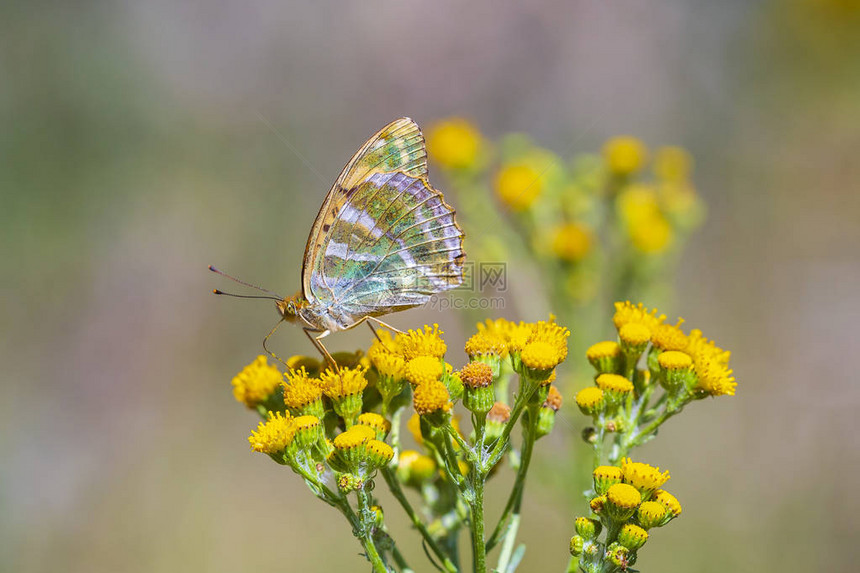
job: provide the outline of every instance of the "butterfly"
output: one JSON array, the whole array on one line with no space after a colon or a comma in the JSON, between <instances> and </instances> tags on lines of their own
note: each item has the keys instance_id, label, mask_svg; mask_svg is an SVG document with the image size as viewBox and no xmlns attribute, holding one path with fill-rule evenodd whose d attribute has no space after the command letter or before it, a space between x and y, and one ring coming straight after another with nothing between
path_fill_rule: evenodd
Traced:
<instances>
[{"instance_id":1,"label":"butterfly","mask_svg":"<svg viewBox=\"0 0 860 573\"><path fill-rule=\"evenodd\" d=\"M273 295L279 312L281 319L263 340L264 349L276 358L265 343L283 321L299 324L320 353L332 364L337 365L321 340L333 332L347 330L366 322L373 329L372 322L397 332L378 317L427 303L433 295L455 288L463 283L465 255L463 248L464 233L455 219L455 211L429 182L425 141L418 125L409 118L400 118L388 124L365 142L346 165L327 195L311 228L304 252L301 291L294 296L283 297L229 276L210 266L214 272ZM215 294L229 294L215 289Z\"/></svg>"}]
</instances>

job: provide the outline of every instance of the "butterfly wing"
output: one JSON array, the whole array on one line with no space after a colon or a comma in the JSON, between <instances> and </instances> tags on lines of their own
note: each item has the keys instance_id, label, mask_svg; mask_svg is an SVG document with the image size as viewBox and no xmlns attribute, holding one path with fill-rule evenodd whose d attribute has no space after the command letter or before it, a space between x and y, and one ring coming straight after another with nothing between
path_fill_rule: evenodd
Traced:
<instances>
[{"instance_id":1,"label":"butterfly wing","mask_svg":"<svg viewBox=\"0 0 860 573\"><path fill-rule=\"evenodd\" d=\"M303 294L307 300L312 301L318 297L311 283L315 262L320 259L320 251L325 235L329 233L349 199L349 191L354 189L375 173L400 172L415 178L427 177L426 149L423 136L417 124L409 118L400 118L385 126L365 143L346 165L328 194L313 224L304 253L302 276Z\"/></svg>"},{"instance_id":2,"label":"butterfly wing","mask_svg":"<svg viewBox=\"0 0 860 573\"><path fill-rule=\"evenodd\" d=\"M426 303L432 295L459 286L462 282L464 255L462 244L464 234L455 220L454 210L444 201L441 194L422 179L398 173L376 173L355 189L340 218L322 243L320 271L312 277L313 288L325 291L324 302L332 303L346 319L380 315Z\"/></svg>"}]
</instances>

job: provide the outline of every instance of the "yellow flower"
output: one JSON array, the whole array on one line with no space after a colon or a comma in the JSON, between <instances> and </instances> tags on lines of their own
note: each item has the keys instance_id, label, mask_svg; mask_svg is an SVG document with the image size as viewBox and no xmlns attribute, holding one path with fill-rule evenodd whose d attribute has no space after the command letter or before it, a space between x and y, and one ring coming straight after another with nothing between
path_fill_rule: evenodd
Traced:
<instances>
[{"instance_id":1,"label":"yellow flower","mask_svg":"<svg viewBox=\"0 0 860 573\"><path fill-rule=\"evenodd\" d=\"M692 358L686 353L678 351L666 351L660 353L658 356L658 362L661 367L667 370L683 370L692 367Z\"/></svg>"},{"instance_id":2,"label":"yellow flower","mask_svg":"<svg viewBox=\"0 0 860 573\"><path fill-rule=\"evenodd\" d=\"M471 122L461 118L450 118L434 124L427 132L427 149L433 160L443 167L451 169L466 168L473 166L477 161L482 145L481 134Z\"/></svg>"},{"instance_id":3,"label":"yellow flower","mask_svg":"<svg viewBox=\"0 0 860 573\"><path fill-rule=\"evenodd\" d=\"M547 342L541 341L536 341L526 344L521 353L521 358L524 365L531 369L536 370L544 371L553 369L564 359L556 347Z\"/></svg>"},{"instance_id":4,"label":"yellow flower","mask_svg":"<svg viewBox=\"0 0 860 573\"><path fill-rule=\"evenodd\" d=\"M357 423L371 428L376 432L377 439L381 439L391 430L391 423L382 416L376 413L370 412L366 412L358 415Z\"/></svg>"},{"instance_id":5,"label":"yellow flower","mask_svg":"<svg viewBox=\"0 0 860 573\"><path fill-rule=\"evenodd\" d=\"M606 494L609 488L622 482L623 475L619 467L613 466L598 466L592 473L595 492L599 494Z\"/></svg>"},{"instance_id":6,"label":"yellow flower","mask_svg":"<svg viewBox=\"0 0 860 573\"><path fill-rule=\"evenodd\" d=\"M257 452L269 454L276 454L284 451L287 446L292 442L296 430L292 419L289 414L282 415L280 412L269 412L268 419L264 422L260 423L257 430L253 432L249 438L251 449Z\"/></svg>"},{"instance_id":7,"label":"yellow flower","mask_svg":"<svg viewBox=\"0 0 860 573\"><path fill-rule=\"evenodd\" d=\"M632 245L639 251L646 254L658 254L664 252L672 243L674 236L674 232L670 224L662 214L647 220L639 220L629 225L628 232Z\"/></svg>"},{"instance_id":8,"label":"yellow flower","mask_svg":"<svg viewBox=\"0 0 860 573\"><path fill-rule=\"evenodd\" d=\"M657 348L664 351L669 351L673 350L677 351L684 350L688 344L688 336L681 330L680 325L684 322L680 317L676 325L661 324L653 329L651 337L652 344Z\"/></svg>"},{"instance_id":9,"label":"yellow flower","mask_svg":"<svg viewBox=\"0 0 860 573\"><path fill-rule=\"evenodd\" d=\"M653 501L646 501L641 504L637 510L639 523L646 529L659 526L663 523L668 510L660 503Z\"/></svg>"},{"instance_id":10,"label":"yellow flower","mask_svg":"<svg viewBox=\"0 0 860 573\"><path fill-rule=\"evenodd\" d=\"M393 459L394 453L392 448L384 442L376 439L372 439L367 442L368 457L371 464L376 468L380 468L388 464Z\"/></svg>"},{"instance_id":11,"label":"yellow flower","mask_svg":"<svg viewBox=\"0 0 860 573\"><path fill-rule=\"evenodd\" d=\"M556 228L552 237L552 249L555 255L560 259L569 262L577 262L583 259L590 252L592 244L592 234L590 229L581 223L566 223Z\"/></svg>"},{"instance_id":12,"label":"yellow flower","mask_svg":"<svg viewBox=\"0 0 860 573\"><path fill-rule=\"evenodd\" d=\"M641 502L641 495L637 489L627 484L622 483L613 485L606 492L607 502L606 506L608 510L610 517L618 521L625 521L631 517Z\"/></svg>"},{"instance_id":13,"label":"yellow flower","mask_svg":"<svg viewBox=\"0 0 860 573\"><path fill-rule=\"evenodd\" d=\"M625 187L616 200L616 208L621 220L629 227L634 224L652 221L661 214L657 192L653 187L642 184L632 184Z\"/></svg>"},{"instance_id":14,"label":"yellow flower","mask_svg":"<svg viewBox=\"0 0 860 573\"><path fill-rule=\"evenodd\" d=\"M388 331L378 331L381 340L378 339L374 341L368 351L367 358L369 358L370 362L382 376L387 376L395 380L402 380L405 376L405 360L398 354L399 349Z\"/></svg>"},{"instance_id":15,"label":"yellow flower","mask_svg":"<svg viewBox=\"0 0 860 573\"><path fill-rule=\"evenodd\" d=\"M340 450L355 448L366 443L371 439L375 439L376 433L373 429L367 426L359 425L354 425L347 430L339 434L334 438L333 443L334 448Z\"/></svg>"},{"instance_id":16,"label":"yellow flower","mask_svg":"<svg viewBox=\"0 0 860 573\"><path fill-rule=\"evenodd\" d=\"M443 373L443 367L440 359L435 357L422 355L409 360L406 364L406 378L412 385L417 385L439 380Z\"/></svg>"},{"instance_id":17,"label":"yellow flower","mask_svg":"<svg viewBox=\"0 0 860 573\"><path fill-rule=\"evenodd\" d=\"M653 168L656 176L660 179L667 182L678 183L687 181L693 169L693 158L686 150L680 147L670 146L660 148L656 151Z\"/></svg>"},{"instance_id":18,"label":"yellow flower","mask_svg":"<svg viewBox=\"0 0 860 573\"><path fill-rule=\"evenodd\" d=\"M282 380L282 375L276 367L269 365L265 356L260 355L233 378L232 383L234 398L250 408L254 408L268 399L278 388Z\"/></svg>"},{"instance_id":19,"label":"yellow flower","mask_svg":"<svg viewBox=\"0 0 860 573\"><path fill-rule=\"evenodd\" d=\"M447 346L441 336L443 332L439 330L438 325L434 324L432 328L426 324L423 330L410 330L404 334L398 334L396 338L400 353L406 361L408 361L418 356L432 356L438 358L442 358L447 350Z\"/></svg>"},{"instance_id":20,"label":"yellow flower","mask_svg":"<svg viewBox=\"0 0 860 573\"><path fill-rule=\"evenodd\" d=\"M341 368L338 373L328 369L321 374L321 379L323 386L323 392L332 399L338 399L361 394L367 386L367 381L365 377L365 369L360 366L353 369L345 368Z\"/></svg>"},{"instance_id":21,"label":"yellow flower","mask_svg":"<svg viewBox=\"0 0 860 573\"><path fill-rule=\"evenodd\" d=\"M622 326L619 330L619 337L622 342L629 346L637 348L644 347L649 341L651 337L651 331L647 326L637 323L630 323Z\"/></svg>"},{"instance_id":22,"label":"yellow flower","mask_svg":"<svg viewBox=\"0 0 860 573\"><path fill-rule=\"evenodd\" d=\"M733 371L726 365L711 356L704 356L694 360L694 367L698 380L698 387L705 391L712 396L729 395L734 395L737 384L733 375Z\"/></svg>"},{"instance_id":23,"label":"yellow flower","mask_svg":"<svg viewBox=\"0 0 860 573\"><path fill-rule=\"evenodd\" d=\"M565 360L568 352L567 341L570 335L570 331L567 328L559 326L554 320L554 316L548 321L540 321L535 324L529 337L527 342L530 343L540 342L548 344L552 348L555 353L559 363Z\"/></svg>"},{"instance_id":24,"label":"yellow flower","mask_svg":"<svg viewBox=\"0 0 860 573\"><path fill-rule=\"evenodd\" d=\"M588 348L586 352L586 356L589 362L600 372L613 372L617 370L619 366L619 360L622 354L621 346L616 341L603 341L595 344Z\"/></svg>"},{"instance_id":25,"label":"yellow flower","mask_svg":"<svg viewBox=\"0 0 860 573\"><path fill-rule=\"evenodd\" d=\"M505 340L501 335L487 331L489 330L484 329L475 334L468 339L465 345L465 351L469 357L473 359L480 356L496 355L502 357L507 355L507 348Z\"/></svg>"},{"instance_id":26,"label":"yellow flower","mask_svg":"<svg viewBox=\"0 0 860 573\"><path fill-rule=\"evenodd\" d=\"M303 366L300 370L292 370L287 373L287 380L284 384L284 402L289 408L297 410L301 409L321 398L322 394L322 389L318 381L309 378Z\"/></svg>"},{"instance_id":27,"label":"yellow flower","mask_svg":"<svg viewBox=\"0 0 860 573\"><path fill-rule=\"evenodd\" d=\"M648 538L648 533L641 527L637 525L628 523L623 526L620 531L617 538L620 545L624 546L631 551L635 551L642 547Z\"/></svg>"},{"instance_id":28,"label":"yellow flower","mask_svg":"<svg viewBox=\"0 0 860 573\"><path fill-rule=\"evenodd\" d=\"M463 367L460 372L460 378L467 387L471 388L486 387L493 383L493 371L491 366L482 362L471 362Z\"/></svg>"},{"instance_id":29,"label":"yellow flower","mask_svg":"<svg viewBox=\"0 0 860 573\"><path fill-rule=\"evenodd\" d=\"M448 412L452 407L448 391L444 384L436 379L428 382L417 385L414 390L413 395L413 405L417 414L422 416L439 411Z\"/></svg>"},{"instance_id":30,"label":"yellow flower","mask_svg":"<svg viewBox=\"0 0 860 573\"><path fill-rule=\"evenodd\" d=\"M588 387L581 390L576 394L575 399L577 405L584 414L591 415L601 410L604 403L604 395L601 389L594 387Z\"/></svg>"},{"instance_id":31,"label":"yellow flower","mask_svg":"<svg viewBox=\"0 0 860 573\"><path fill-rule=\"evenodd\" d=\"M422 483L433 478L436 474L436 465L433 459L414 450L405 450L400 453L398 462L397 475L400 480L408 485L416 487Z\"/></svg>"},{"instance_id":32,"label":"yellow flower","mask_svg":"<svg viewBox=\"0 0 860 573\"><path fill-rule=\"evenodd\" d=\"M597 387L604 391L615 392L621 394L625 394L633 391L634 388L632 382L623 376L616 374L609 373L599 374L595 381Z\"/></svg>"},{"instance_id":33,"label":"yellow flower","mask_svg":"<svg viewBox=\"0 0 860 573\"><path fill-rule=\"evenodd\" d=\"M681 505L675 497L671 494L661 489L657 489L652 496L652 500L662 505L676 517L681 514L682 510Z\"/></svg>"},{"instance_id":34,"label":"yellow flower","mask_svg":"<svg viewBox=\"0 0 860 573\"><path fill-rule=\"evenodd\" d=\"M654 467L644 463L636 462L632 462L630 458L623 458L621 461L621 467L624 477L624 482L631 485L641 492L646 499L656 490L662 486L670 477L668 470L662 473L658 467Z\"/></svg>"},{"instance_id":35,"label":"yellow flower","mask_svg":"<svg viewBox=\"0 0 860 573\"><path fill-rule=\"evenodd\" d=\"M502 202L513 211L522 211L527 209L531 206L541 193L543 185L542 178L542 173L527 163L505 165L496 175L495 184L496 193Z\"/></svg>"},{"instance_id":36,"label":"yellow flower","mask_svg":"<svg viewBox=\"0 0 860 573\"><path fill-rule=\"evenodd\" d=\"M639 171L645 164L647 157L647 149L643 143L638 139L632 136L618 136L607 141L603 149L603 156L609 170L620 175L628 175Z\"/></svg>"},{"instance_id":37,"label":"yellow flower","mask_svg":"<svg viewBox=\"0 0 860 573\"><path fill-rule=\"evenodd\" d=\"M685 352L691 355L694 360L706 357L712 359L721 364L728 365L730 357L730 352L716 346L714 342L709 340L703 336L701 330L693 329L688 337L688 345L685 349Z\"/></svg>"},{"instance_id":38,"label":"yellow flower","mask_svg":"<svg viewBox=\"0 0 860 573\"><path fill-rule=\"evenodd\" d=\"M654 328L665 320L665 315L661 314L658 317L656 308L649 311L642 303L634 306L630 301L618 302L614 304L616 311L613 317L613 321L617 329L621 329L626 324L633 323L637 323L647 327L653 332Z\"/></svg>"},{"instance_id":39,"label":"yellow flower","mask_svg":"<svg viewBox=\"0 0 860 573\"><path fill-rule=\"evenodd\" d=\"M413 414L407 422L407 428L412 435L415 442L419 445L423 445L423 437L421 433L420 424L420 418L418 414Z\"/></svg>"},{"instance_id":40,"label":"yellow flower","mask_svg":"<svg viewBox=\"0 0 860 573\"><path fill-rule=\"evenodd\" d=\"M315 444L322 436L320 430L321 422L318 417L311 415L305 415L293 418L293 426L295 430L295 441L301 449L307 448Z\"/></svg>"}]
</instances>

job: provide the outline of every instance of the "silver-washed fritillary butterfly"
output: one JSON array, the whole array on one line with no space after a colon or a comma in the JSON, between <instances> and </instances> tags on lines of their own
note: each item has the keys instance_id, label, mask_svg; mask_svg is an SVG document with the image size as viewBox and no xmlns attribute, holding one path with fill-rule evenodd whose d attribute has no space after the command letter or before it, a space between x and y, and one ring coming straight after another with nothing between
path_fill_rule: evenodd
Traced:
<instances>
[{"instance_id":1,"label":"silver-washed fritillary butterfly","mask_svg":"<svg viewBox=\"0 0 860 573\"><path fill-rule=\"evenodd\" d=\"M366 142L346 165L326 197L312 227L304 252L301 293L291 297L277 297L277 308L283 320L299 323L316 347L331 363L335 362L320 340L332 332L349 329L369 320L384 325L379 316L425 304L433 295L459 286L463 280L463 232L455 220L455 212L428 180L427 157L424 138L417 124L409 118L400 118L388 124Z\"/></svg>"}]
</instances>

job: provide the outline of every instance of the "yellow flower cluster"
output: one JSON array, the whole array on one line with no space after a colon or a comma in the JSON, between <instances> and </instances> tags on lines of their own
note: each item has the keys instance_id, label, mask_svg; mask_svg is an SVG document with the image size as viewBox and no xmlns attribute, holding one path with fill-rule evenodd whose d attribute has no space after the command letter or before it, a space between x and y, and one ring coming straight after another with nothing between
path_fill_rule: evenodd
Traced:
<instances>
[{"instance_id":1,"label":"yellow flower cluster","mask_svg":"<svg viewBox=\"0 0 860 573\"><path fill-rule=\"evenodd\" d=\"M735 395L736 382L729 364L730 352L717 347L715 343L705 338L700 330L692 330L688 336L681 328L684 319L679 319L676 325L665 324L665 315L657 313L656 309L649 310L641 303L634 305L628 301L615 303L616 311L612 320L618 330L622 345L633 345L643 339L647 330L650 342L657 353L657 363L662 368L675 371L692 368L697 380L696 388L712 396ZM590 347L588 355L589 361L597 367L597 358L611 353L612 342L606 341Z\"/></svg>"},{"instance_id":2,"label":"yellow flower cluster","mask_svg":"<svg viewBox=\"0 0 860 573\"><path fill-rule=\"evenodd\" d=\"M321 373L320 377L323 392L329 397L335 400L357 395L361 394L367 386L368 382L365 376L366 370L363 366L359 366L353 369L347 368L342 368L336 372L329 369Z\"/></svg>"},{"instance_id":3,"label":"yellow flower cluster","mask_svg":"<svg viewBox=\"0 0 860 573\"><path fill-rule=\"evenodd\" d=\"M300 410L322 398L323 391L319 379L313 379L309 377L304 367L297 370L291 370L286 375L287 379L283 385L284 401L288 408L292 410Z\"/></svg>"},{"instance_id":4,"label":"yellow flower cluster","mask_svg":"<svg viewBox=\"0 0 860 573\"><path fill-rule=\"evenodd\" d=\"M274 394L281 384L282 380L282 375L276 367L269 365L266 356L260 355L233 378L232 383L234 398L251 409L261 404Z\"/></svg>"}]
</instances>

